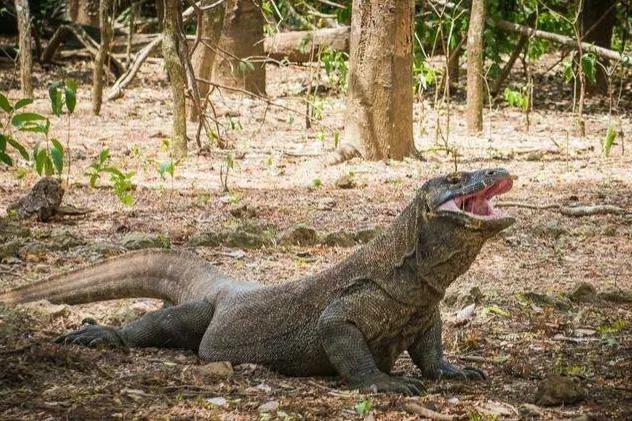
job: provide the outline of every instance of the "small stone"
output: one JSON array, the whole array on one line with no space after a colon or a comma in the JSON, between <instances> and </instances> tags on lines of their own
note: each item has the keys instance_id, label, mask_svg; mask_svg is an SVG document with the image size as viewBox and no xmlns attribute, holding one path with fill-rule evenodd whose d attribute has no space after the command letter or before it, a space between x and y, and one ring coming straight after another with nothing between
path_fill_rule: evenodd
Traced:
<instances>
[{"instance_id":1,"label":"small stone","mask_svg":"<svg viewBox=\"0 0 632 421\"><path fill-rule=\"evenodd\" d=\"M64 304L58 304L60 305L52 304L46 300L41 300L33 302L27 303L22 305L23 308L27 309L28 312L42 318L52 321L59 318L63 317L67 317L71 311L69 306Z\"/></svg>"},{"instance_id":2,"label":"small stone","mask_svg":"<svg viewBox=\"0 0 632 421\"><path fill-rule=\"evenodd\" d=\"M553 375L541 380L536 393L536 404L546 406L554 406L564 404L571 404L576 403L585 399L585 391L573 378Z\"/></svg>"},{"instance_id":3,"label":"small stone","mask_svg":"<svg viewBox=\"0 0 632 421\"><path fill-rule=\"evenodd\" d=\"M278 239L279 244L286 246L291 245L310 246L315 245L318 241L318 235L315 229L302 224L298 224L281 233Z\"/></svg>"},{"instance_id":4,"label":"small stone","mask_svg":"<svg viewBox=\"0 0 632 421\"><path fill-rule=\"evenodd\" d=\"M256 218L256 210L252 207L251 207L246 204L241 204L243 205L236 206L229 209L229 213L236 218Z\"/></svg>"},{"instance_id":5,"label":"small stone","mask_svg":"<svg viewBox=\"0 0 632 421\"><path fill-rule=\"evenodd\" d=\"M24 261L36 263L45 260L46 256L49 252L47 246L41 243L37 242L32 242L20 248L19 253L19 257Z\"/></svg>"},{"instance_id":6,"label":"small stone","mask_svg":"<svg viewBox=\"0 0 632 421\"><path fill-rule=\"evenodd\" d=\"M526 403L524 403L519 406L519 410L520 414L526 417L539 417L542 415L542 411L540 409L537 405Z\"/></svg>"},{"instance_id":7,"label":"small stone","mask_svg":"<svg viewBox=\"0 0 632 421\"><path fill-rule=\"evenodd\" d=\"M542 307L549 306L553 304L555 300L550 296L546 294L538 293L530 291L523 294L525 298Z\"/></svg>"},{"instance_id":8,"label":"small stone","mask_svg":"<svg viewBox=\"0 0 632 421\"><path fill-rule=\"evenodd\" d=\"M334 247L352 247L356 244L354 239L351 235L344 231L338 231L327 234L323 240L323 244Z\"/></svg>"},{"instance_id":9,"label":"small stone","mask_svg":"<svg viewBox=\"0 0 632 421\"><path fill-rule=\"evenodd\" d=\"M52 249L61 250L66 251L72 248L86 244L85 242L66 229L58 228L51 231L50 238L52 242Z\"/></svg>"},{"instance_id":10,"label":"small stone","mask_svg":"<svg viewBox=\"0 0 632 421\"><path fill-rule=\"evenodd\" d=\"M231 363L227 361L220 361L218 362L212 362L198 367L198 372L205 376L227 378L231 377L234 373L234 371Z\"/></svg>"},{"instance_id":11,"label":"small stone","mask_svg":"<svg viewBox=\"0 0 632 421\"><path fill-rule=\"evenodd\" d=\"M242 228L238 228L238 229L234 231L227 234L226 241L226 245L237 248L246 248L253 249L260 248L270 243L269 239L268 239L264 233L255 233Z\"/></svg>"},{"instance_id":12,"label":"small stone","mask_svg":"<svg viewBox=\"0 0 632 421\"><path fill-rule=\"evenodd\" d=\"M368 243L383 232L382 228L378 226L369 227L363 228L359 230L354 233L354 238L357 242L362 243Z\"/></svg>"},{"instance_id":13,"label":"small stone","mask_svg":"<svg viewBox=\"0 0 632 421\"><path fill-rule=\"evenodd\" d=\"M112 242L104 240L98 240L89 244L88 249L102 257L109 257L120 254L125 251L125 248Z\"/></svg>"},{"instance_id":14,"label":"small stone","mask_svg":"<svg viewBox=\"0 0 632 421\"><path fill-rule=\"evenodd\" d=\"M225 398L221 397L213 397L215 398L210 398L206 399L207 402L215 406L222 407L226 407L228 406L228 402Z\"/></svg>"},{"instance_id":15,"label":"small stone","mask_svg":"<svg viewBox=\"0 0 632 421\"><path fill-rule=\"evenodd\" d=\"M223 235L213 232L202 232L194 235L190 238L187 244L191 247L216 247L222 244L224 240Z\"/></svg>"},{"instance_id":16,"label":"small stone","mask_svg":"<svg viewBox=\"0 0 632 421\"><path fill-rule=\"evenodd\" d=\"M258 411L261 413L264 413L276 411L279 407L279 402L275 401L270 401L263 404L258 407Z\"/></svg>"},{"instance_id":17,"label":"small stone","mask_svg":"<svg viewBox=\"0 0 632 421\"><path fill-rule=\"evenodd\" d=\"M17 257L22 244L17 240L13 240L6 243L0 245L0 262L6 258L11 257Z\"/></svg>"},{"instance_id":18,"label":"small stone","mask_svg":"<svg viewBox=\"0 0 632 421\"><path fill-rule=\"evenodd\" d=\"M140 232L133 232L124 236L123 241L123 245L126 249L131 250L135 250L151 248L170 248L170 242L169 238L162 235L150 235Z\"/></svg>"},{"instance_id":19,"label":"small stone","mask_svg":"<svg viewBox=\"0 0 632 421\"><path fill-rule=\"evenodd\" d=\"M343 189L351 189L355 187L356 187L356 185L355 181L352 176L348 174L344 174L339 177L338 178L335 182L335 186L338 188Z\"/></svg>"},{"instance_id":20,"label":"small stone","mask_svg":"<svg viewBox=\"0 0 632 421\"><path fill-rule=\"evenodd\" d=\"M619 304L623 304L632 303L632 291L627 291L616 288L610 288L598 293L597 297L602 300L610 302Z\"/></svg>"},{"instance_id":21,"label":"small stone","mask_svg":"<svg viewBox=\"0 0 632 421\"><path fill-rule=\"evenodd\" d=\"M594 286L586 282L579 282L573 289L569 295L570 299L575 302L590 302L594 300L597 295L597 292Z\"/></svg>"}]
</instances>

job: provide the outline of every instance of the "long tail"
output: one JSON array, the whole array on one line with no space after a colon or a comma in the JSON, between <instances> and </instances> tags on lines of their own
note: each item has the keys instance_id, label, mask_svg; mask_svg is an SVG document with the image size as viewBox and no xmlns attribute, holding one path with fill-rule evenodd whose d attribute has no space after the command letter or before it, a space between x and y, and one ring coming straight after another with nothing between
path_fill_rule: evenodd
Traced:
<instances>
[{"instance_id":1,"label":"long tail","mask_svg":"<svg viewBox=\"0 0 632 421\"><path fill-rule=\"evenodd\" d=\"M0 294L0 303L13 304L46 299L53 303L76 304L123 298L146 297L167 299L177 304L203 298L225 283L232 281L207 262L193 254L170 251L140 251L119 256L82 268L47 278Z\"/></svg>"}]
</instances>

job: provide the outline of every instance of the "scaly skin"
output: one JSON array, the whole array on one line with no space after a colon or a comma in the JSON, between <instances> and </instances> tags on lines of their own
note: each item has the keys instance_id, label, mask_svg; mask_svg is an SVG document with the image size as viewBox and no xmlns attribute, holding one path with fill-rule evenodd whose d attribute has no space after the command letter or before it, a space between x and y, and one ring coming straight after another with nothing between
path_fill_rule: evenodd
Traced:
<instances>
[{"instance_id":1,"label":"scaly skin","mask_svg":"<svg viewBox=\"0 0 632 421\"><path fill-rule=\"evenodd\" d=\"M171 300L175 305L151 313L121 328L90 326L59 338L58 342L90 346L137 347L170 347L196 350L202 358L213 361L263 364L284 374L297 376L340 375L350 387L381 392L419 394L424 386L420 379L394 376L389 373L398 355L407 350L425 378L485 379L484 373L478 369L456 367L442 358L441 323L438 305L449 285L467 270L486 240L513 223L513 218L502 217L486 220L461 212L446 211L438 207L451 198L478 192L500 181L511 183L508 173L502 169L453 174L430 180L418 190L415 197L383 234L335 266L299 281L267 286L234 281L194 255L160 251L132 253L11 291L0 296L0 302L14 303L45 299L58 303L78 303L125 297L157 297Z\"/></svg>"}]
</instances>

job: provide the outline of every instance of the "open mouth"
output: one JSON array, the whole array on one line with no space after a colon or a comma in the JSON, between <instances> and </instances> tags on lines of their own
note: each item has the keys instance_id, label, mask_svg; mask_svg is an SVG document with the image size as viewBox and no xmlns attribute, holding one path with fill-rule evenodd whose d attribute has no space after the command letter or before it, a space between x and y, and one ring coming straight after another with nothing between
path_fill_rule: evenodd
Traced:
<instances>
[{"instance_id":1,"label":"open mouth","mask_svg":"<svg viewBox=\"0 0 632 421\"><path fill-rule=\"evenodd\" d=\"M505 193L511 189L513 183L512 178L508 177L496 181L493 185L487 187L474 193L455 197L441 204L437 209L446 211L463 213L471 217L481 219L498 219L508 216L499 209L494 208L491 199L496 196Z\"/></svg>"}]
</instances>

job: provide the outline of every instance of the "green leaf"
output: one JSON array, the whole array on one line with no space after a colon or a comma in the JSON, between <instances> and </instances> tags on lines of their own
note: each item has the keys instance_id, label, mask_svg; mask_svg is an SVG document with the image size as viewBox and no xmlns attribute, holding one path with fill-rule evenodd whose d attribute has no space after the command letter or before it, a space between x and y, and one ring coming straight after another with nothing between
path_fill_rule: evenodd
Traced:
<instances>
[{"instance_id":1,"label":"green leaf","mask_svg":"<svg viewBox=\"0 0 632 421\"><path fill-rule=\"evenodd\" d=\"M5 112L10 113L13 111L13 107L10 104L6 96L0 93L0 108L2 108Z\"/></svg>"},{"instance_id":2,"label":"green leaf","mask_svg":"<svg viewBox=\"0 0 632 421\"><path fill-rule=\"evenodd\" d=\"M31 124L35 122L47 120L45 119L47 118L40 114L36 113L28 112L24 112L26 113L21 113L14 115L11 121L12 125L19 129L27 124Z\"/></svg>"},{"instance_id":3,"label":"green leaf","mask_svg":"<svg viewBox=\"0 0 632 421\"><path fill-rule=\"evenodd\" d=\"M0 134L0 152L5 152L6 148L7 140L7 136Z\"/></svg>"},{"instance_id":4,"label":"green leaf","mask_svg":"<svg viewBox=\"0 0 632 421\"><path fill-rule=\"evenodd\" d=\"M488 306L483 309L482 313L485 314L495 314L506 318L511 317L511 313L510 313L506 311L497 306L493 305L492 306Z\"/></svg>"},{"instance_id":5,"label":"green leaf","mask_svg":"<svg viewBox=\"0 0 632 421\"><path fill-rule=\"evenodd\" d=\"M53 148L51 148L51 153L52 161L58 174L61 175L63 171L64 161L64 150L62 144L58 140L53 138L51 141L53 144Z\"/></svg>"},{"instance_id":6,"label":"green leaf","mask_svg":"<svg viewBox=\"0 0 632 421\"><path fill-rule=\"evenodd\" d=\"M59 117L62 111L62 97L61 92L59 88L61 88L61 83L57 82L50 85L48 89L51 105L52 111L55 115Z\"/></svg>"},{"instance_id":7,"label":"green leaf","mask_svg":"<svg viewBox=\"0 0 632 421\"><path fill-rule=\"evenodd\" d=\"M116 177L123 178L125 178L125 176L118 168L114 167L106 167L102 169L101 170L101 171L109 173Z\"/></svg>"},{"instance_id":8,"label":"green leaf","mask_svg":"<svg viewBox=\"0 0 632 421\"><path fill-rule=\"evenodd\" d=\"M240 74L245 74L255 70L254 66L249 60L243 59L239 62L238 68L239 67Z\"/></svg>"},{"instance_id":9,"label":"green leaf","mask_svg":"<svg viewBox=\"0 0 632 421\"><path fill-rule=\"evenodd\" d=\"M49 155L47 153L45 156L44 164L44 168L46 176L52 176L54 173L54 166L52 161Z\"/></svg>"},{"instance_id":10,"label":"green leaf","mask_svg":"<svg viewBox=\"0 0 632 421\"><path fill-rule=\"evenodd\" d=\"M11 157L4 152L0 152L0 162L1 162L9 166L12 166L13 164Z\"/></svg>"},{"instance_id":11,"label":"green leaf","mask_svg":"<svg viewBox=\"0 0 632 421\"><path fill-rule=\"evenodd\" d=\"M615 140L617 135L616 130L615 130L613 125L610 125L608 128L607 134L605 139L603 143L603 149L606 156L609 156L610 152Z\"/></svg>"},{"instance_id":12,"label":"green leaf","mask_svg":"<svg viewBox=\"0 0 632 421\"><path fill-rule=\"evenodd\" d=\"M96 182L99 176L99 174L97 173L93 174L92 174L89 180L90 186L93 188L97 187L96 186Z\"/></svg>"},{"instance_id":13,"label":"green leaf","mask_svg":"<svg viewBox=\"0 0 632 421\"><path fill-rule=\"evenodd\" d=\"M66 106L69 112L69 113L73 113L75 109L76 103L76 83L74 84L74 88L69 87L71 81L68 81L66 86L64 90L65 94L65 100Z\"/></svg>"},{"instance_id":14,"label":"green leaf","mask_svg":"<svg viewBox=\"0 0 632 421\"><path fill-rule=\"evenodd\" d=\"M36 171L40 176L42 175L44 171L45 161L48 157L45 149L39 149L35 152L35 163Z\"/></svg>"},{"instance_id":15,"label":"green leaf","mask_svg":"<svg viewBox=\"0 0 632 421\"><path fill-rule=\"evenodd\" d=\"M366 399L357 403L354 408L357 414L361 417L365 417L371 411L372 407L372 402L370 399Z\"/></svg>"},{"instance_id":16,"label":"green leaf","mask_svg":"<svg viewBox=\"0 0 632 421\"><path fill-rule=\"evenodd\" d=\"M99 155L99 162L102 164L109 158L110 154L110 152L108 148L106 148L102 150Z\"/></svg>"},{"instance_id":17,"label":"green leaf","mask_svg":"<svg viewBox=\"0 0 632 421\"><path fill-rule=\"evenodd\" d=\"M18 111L17 110L22 108L33 103L33 99L29 98L23 98L25 99L21 99L15 104L14 109L14 110Z\"/></svg>"},{"instance_id":18,"label":"green leaf","mask_svg":"<svg viewBox=\"0 0 632 421\"><path fill-rule=\"evenodd\" d=\"M15 149L17 150L24 159L28 161L30 157L25 147L18 142L18 141L11 137L6 137L6 141Z\"/></svg>"}]
</instances>

